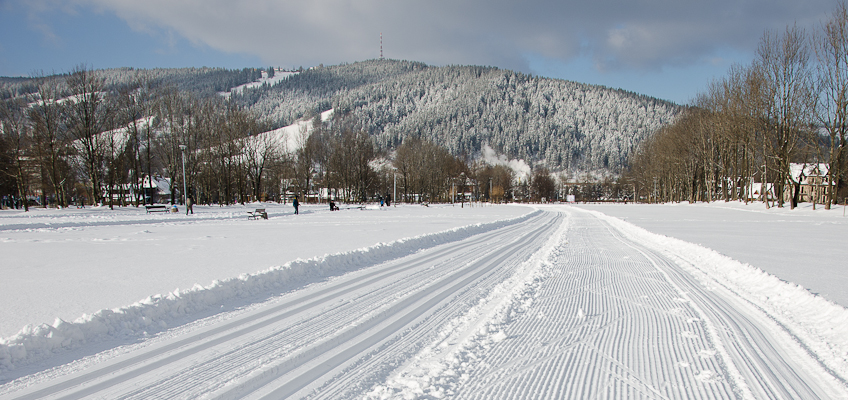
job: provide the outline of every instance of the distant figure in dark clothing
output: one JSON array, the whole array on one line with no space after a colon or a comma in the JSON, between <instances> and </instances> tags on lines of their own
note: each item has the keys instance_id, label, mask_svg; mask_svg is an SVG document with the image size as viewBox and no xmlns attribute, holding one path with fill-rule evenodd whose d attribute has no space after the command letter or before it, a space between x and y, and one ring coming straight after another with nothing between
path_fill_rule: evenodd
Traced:
<instances>
[{"instance_id":1,"label":"distant figure in dark clothing","mask_svg":"<svg viewBox=\"0 0 848 400\"><path fill-rule=\"evenodd\" d=\"M188 195L186 201L186 215L189 215L189 213L193 215L193 200L192 196Z\"/></svg>"},{"instance_id":2,"label":"distant figure in dark clothing","mask_svg":"<svg viewBox=\"0 0 848 400\"><path fill-rule=\"evenodd\" d=\"M296 196L293 201L293 205L295 212L295 214L299 214L299 204L298 199Z\"/></svg>"},{"instance_id":3,"label":"distant figure in dark clothing","mask_svg":"<svg viewBox=\"0 0 848 400\"><path fill-rule=\"evenodd\" d=\"M329 203L330 209L330 211L334 211L339 210L339 209L340 208L336 207L335 202L331 200Z\"/></svg>"},{"instance_id":4,"label":"distant figure in dark clothing","mask_svg":"<svg viewBox=\"0 0 848 400\"><path fill-rule=\"evenodd\" d=\"M386 207L390 207L391 205L391 196L387 193L385 197L385 201Z\"/></svg>"}]
</instances>

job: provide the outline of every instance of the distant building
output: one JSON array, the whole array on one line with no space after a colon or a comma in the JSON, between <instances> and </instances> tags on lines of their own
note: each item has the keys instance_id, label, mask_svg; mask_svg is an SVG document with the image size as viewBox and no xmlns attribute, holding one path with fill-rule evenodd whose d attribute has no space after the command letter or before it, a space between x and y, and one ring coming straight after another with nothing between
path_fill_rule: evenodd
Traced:
<instances>
[{"instance_id":1,"label":"distant building","mask_svg":"<svg viewBox=\"0 0 848 400\"><path fill-rule=\"evenodd\" d=\"M793 163L790 166L790 174L794 182L799 182L799 203L815 201L818 204L823 204L827 201L828 171L828 165L824 163L811 164ZM774 192L775 188L773 183L766 183L754 182L750 184L748 192L748 201L757 201L763 199L763 191L765 191L768 200L773 201L778 199ZM794 192L794 186L788 183L784 185L784 190L782 196L784 202L790 202Z\"/></svg>"},{"instance_id":2,"label":"distant building","mask_svg":"<svg viewBox=\"0 0 848 400\"><path fill-rule=\"evenodd\" d=\"M819 204L823 204L827 201L828 171L828 165L824 163L810 164L804 164L794 163L790 165L790 173L793 181L800 183L799 202L814 202ZM786 185L784 192L784 201L788 202L792 199L794 188L792 185Z\"/></svg>"},{"instance_id":3,"label":"distant building","mask_svg":"<svg viewBox=\"0 0 848 400\"><path fill-rule=\"evenodd\" d=\"M147 177L142 180L142 189L147 203L157 203L170 201L171 192L170 189L170 178L167 178L159 176L150 176L152 177Z\"/></svg>"},{"instance_id":4,"label":"distant building","mask_svg":"<svg viewBox=\"0 0 848 400\"><path fill-rule=\"evenodd\" d=\"M170 179L159 176L146 177L140 181L140 187L144 196L145 196L145 204L165 202L170 201ZM103 198L108 199L111 191L113 200L121 204L128 203L135 200L138 196L134 185L128 184L120 184L112 187L104 186L102 189Z\"/></svg>"},{"instance_id":5,"label":"distant building","mask_svg":"<svg viewBox=\"0 0 848 400\"><path fill-rule=\"evenodd\" d=\"M773 183L768 183L752 182L750 187L748 191L748 201L755 201L762 200L763 191L766 190L767 199L774 200L775 198L773 190Z\"/></svg>"}]
</instances>

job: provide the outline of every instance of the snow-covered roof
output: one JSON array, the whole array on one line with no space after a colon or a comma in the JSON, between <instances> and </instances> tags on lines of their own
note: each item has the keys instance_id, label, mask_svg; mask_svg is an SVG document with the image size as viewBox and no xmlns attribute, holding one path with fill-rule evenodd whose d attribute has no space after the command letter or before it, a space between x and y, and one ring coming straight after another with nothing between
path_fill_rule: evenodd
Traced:
<instances>
[{"instance_id":1,"label":"snow-covered roof","mask_svg":"<svg viewBox=\"0 0 848 400\"><path fill-rule=\"evenodd\" d=\"M804 177L815 176L822 176L827 175L829 169L828 164L824 163L805 164L799 163L790 163L790 173L793 178L797 179L803 174Z\"/></svg>"},{"instance_id":2,"label":"snow-covered roof","mask_svg":"<svg viewBox=\"0 0 848 400\"><path fill-rule=\"evenodd\" d=\"M803 184L808 183L806 178L813 177L825 177L828 173L828 164L824 163L805 164L799 163L790 163L790 175L793 180L799 181Z\"/></svg>"},{"instance_id":3,"label":"snow-covered roof","mask_svg":"<svg viewBox=\"0 0 848 400\"><path fill-rule=\"evenodd\" d=\"M159 176L152 176L152 185L151 183L151 179L145 178L142 181L142 187L145 189L156 189L158 194L162 195L166 195L170 194L170 178L167 178Z\"/></svg>"}]
</instances>

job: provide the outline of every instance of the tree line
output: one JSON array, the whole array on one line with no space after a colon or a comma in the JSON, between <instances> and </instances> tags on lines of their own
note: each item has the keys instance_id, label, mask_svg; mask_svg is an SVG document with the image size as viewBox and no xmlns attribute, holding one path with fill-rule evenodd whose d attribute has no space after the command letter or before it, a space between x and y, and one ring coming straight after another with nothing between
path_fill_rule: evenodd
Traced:
<instances>
[{"instance_id":1,"label":"tree line","mask_svg":"<svg viewBox=\"0 0 848 400\"><path fill-rule=\"evenodd\" d=\"M409 136L393 151L380 150L372 137L359 127L360 122L347 116L338 116L332 120L323 123L318 115L312 119L312 129L294 155L294 179L291 192L319 201L335 200L349 203L374 201L380 198L409 203L442 203L484 201L502 202L515 201L538 201L543 198L552 199L556 196L556 187L551 173L545 168L538 168L522 193L514 186L515 172L505 165L492 165L464 156L454 156L447 148L417 136Z\"/></svg>"},{"instance_id":2,"label":"tree line","mask_svg":"<svg viewBox=\"0 0 848 400\"><path fill-rule=\"evenodd\" d=\"M157 83L148 76L141 75L129 84L107 85L108 76L80 65L69 74L36 79L33 90L6 94L0 108L0 169L3 177L0 186L4 199L15 198L15 204L26 208L33 203L66 207L70 204L139 205L154 201L150 193L158 177L167 177L171 196L167 201L175 202L182 179L181 171L183 156L186 161L185 173L196 199L230 201L245 198L252 188L249 178L257 158L266 164L273 159L260 150L249 161L246 152L257 147L253 137L266 130L266 124L246 111L216 96L202 96Z\"/></svg>"},{"instance_id":3,"label":"tree line","mask_svg":"<svg viewBox=\"0 0 848 400\"><path fill-rule=\"evenodd\" d=\"M254 68L233 69L203 67L199 68L170 68L138 69L126 67L122 68L105 69L93 71L98 77L103 79L103 83L108 87L132 86L141 78L150 85L158 87L167 86L174 87L182 91L191 92L204 97L229 90L234 87L258 80L262 75L262 70ZM44 80L65 81L70 74L48 74L40 73L33 77L0 77L0 99L7 99L21 96L36 95Z\"/></svg>"},{"instance_id":4,"label":"tree line","mask_svg":"<svg viewBox=\"0 0 848 400\"><path fill-rule=\"evenodd\" d=\"M830 15L814 32L807 32L796 25L786 27L783 32L766 32L761 39L755 60L748 65L732 67L724 78L715 80L674 123L660 129L641 144L631 157L626 178L643 201L678 201L757 200L782 207L786 201L793 209L799 201L802 177L791 173L791 164L796 163L807 166L825 164L823 188L825 195L824 205L828 208L846 198L846 142L848 135L848 7L841 1Z\"/></svg>"},{"instance_id":5,"label":"tree line","mask_svg":"<svg viewBox=\"0 0 848 400\"><path fill-rule=\"evenodd\" d=\"M440 202L482 200L506 201L554 198L554 187L549 172L543 168L520 188L513 188L514 173L506 166L493 166L452 155L445 147L414 135L407 138L393 151L382 150L351 115L338 115L325 122L317 113L311 121L312 130L301 132L297 148L288 150L267 121L231 100L218 95L206 96L157 83L141 75L122 85L109 85L104 75L82 66L66 75L38 79L33 90L4 95L0 108L0 190L5 206L58 206L102 204L111 207L167 202L178 203L188 194L198 203L234 204L255 201L285 201L296 195L303 201L323 201L364 202L397 194L402 202ZM158 182L167 182L169 197L157 199L155 191Z\"/></svg>"}]
</instances>

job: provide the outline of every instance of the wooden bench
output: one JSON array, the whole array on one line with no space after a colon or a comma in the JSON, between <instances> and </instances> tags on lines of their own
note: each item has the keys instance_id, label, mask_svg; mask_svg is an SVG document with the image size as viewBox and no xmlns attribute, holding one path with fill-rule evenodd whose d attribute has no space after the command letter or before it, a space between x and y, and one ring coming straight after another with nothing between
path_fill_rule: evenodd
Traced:
<instances>
[{"instance_id":1,"label":"wooden bench","mask_svg":"<svg viewBox=\"0 0 848 400\"><path fill-rule=\"evenodd\" d=\"M268 218L267 214L265 210L266 209L254 209L256 210L252 212L248 212L249 216L248 219L257 219L260 217L267 220Z\"/></svg>"},{"instance_id":2,"label":"wooden bench","mask_svg":"<svg viewBox=\"0 0 848 400\"><path fill-rule=\"evenodd\" d=\"M145 206L147 213L156 212L168 212L168 206L162 205L145 205Z\"/></svg>"}]
</instances>

